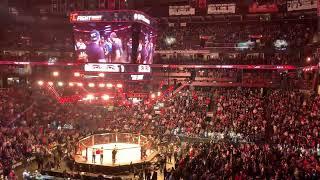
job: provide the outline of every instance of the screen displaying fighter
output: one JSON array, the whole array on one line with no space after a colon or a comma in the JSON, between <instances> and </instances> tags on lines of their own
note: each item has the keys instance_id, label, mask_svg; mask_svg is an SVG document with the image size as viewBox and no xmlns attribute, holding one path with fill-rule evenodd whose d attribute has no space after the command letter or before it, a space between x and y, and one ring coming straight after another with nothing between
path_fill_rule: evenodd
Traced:
<instances>
[{"instance_id":1,"label":"screen displaying fighter","mask_svg":"<svg viewBox=\"0 0 320 180\"><path fill-rule=\"evenodd\" d=\"M131 59L132 49L132 31L130 23L113 23L109 24L103 23L85 23L74 25L75 50L79 61L87 63L136 63Z\"/></svg>"},{"instance_id":2,"label":"screen displaying fighter","mask_svg":"<svg viewBox=\"0 0 320 180\"><path fill-rule=\"evenodd\" d=\"M141 31L139 37L139 43L137 51L138 51L137 59L137 63L140 64L152 64L153 62L153 57L155 49L155 44L156 38L155 33L151 28L144 26L141 29Z\"/></svg>"}]
</instances>

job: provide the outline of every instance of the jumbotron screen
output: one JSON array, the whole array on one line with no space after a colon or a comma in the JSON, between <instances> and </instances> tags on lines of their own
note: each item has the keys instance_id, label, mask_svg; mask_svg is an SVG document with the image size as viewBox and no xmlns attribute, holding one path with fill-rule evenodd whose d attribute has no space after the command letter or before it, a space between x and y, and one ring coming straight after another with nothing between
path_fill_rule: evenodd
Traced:
<instances>
[{"instance_id":1,"label":"jumbotron screen","mask_svg":"<svg viewBox=\"0 0 320 180\"><path fill-rule=\"evenodd\" d=\"M152 64L153 62L154 50L155 52L156 37L155 33L152 28L151 28L147 26L141 26L141 28L139 36L139 44L137 50L137 59L136 63L141 64Z\"/></svg>"},{"instance_id":2,"label":"jumbotron screen","mask_svg":"<svg viewBox=\"0 0 320 180\"><path fill-rule=\"evenodd\" d=\"M141 26L143 27L133 29L134 23L126 22L109 23L105 22L92 22L88 23L80 23L74 24L73 31L74 29L75 49L79 62L92 63L119 63L142 64L152 64L155 47L155 33L151 31L151 28ZM138 44L136 48L134 46L133 38L138 38ZM136 58L134 58L133 53L134 49L136 49Z\"/></svg>"}]
</instances>

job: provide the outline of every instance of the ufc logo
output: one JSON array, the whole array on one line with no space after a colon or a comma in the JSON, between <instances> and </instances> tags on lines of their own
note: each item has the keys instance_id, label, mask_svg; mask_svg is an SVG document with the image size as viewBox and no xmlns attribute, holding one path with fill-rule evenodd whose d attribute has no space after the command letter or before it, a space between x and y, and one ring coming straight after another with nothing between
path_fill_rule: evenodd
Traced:
<instances>
[{"instance_id":1,"label":"ufc logo","mask_svg":"<svg viewBox=\"0 0 320 180\"><path fill-rule=\"evenodd\" d=\"M74 13L72 14L70 14L70 20L71 22L76 21L77 21L77 18L78 14Z\"/></svg>"}]
</instances>

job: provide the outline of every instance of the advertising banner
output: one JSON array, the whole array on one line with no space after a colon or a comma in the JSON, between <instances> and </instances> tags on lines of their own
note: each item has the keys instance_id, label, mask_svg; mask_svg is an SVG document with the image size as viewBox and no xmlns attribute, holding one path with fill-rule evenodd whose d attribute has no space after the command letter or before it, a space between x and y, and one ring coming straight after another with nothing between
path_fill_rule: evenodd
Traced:
<instances>
[{"instance_id":1,"label":"advertising banner","mask_svg":"<svg viewBox=\"0 0 320 180\"><path fill-rule=\"evenodd\" d=\"M210 4L208 5L208 9L207 13L210 14L235 14L236 10L236 4L232 3L233 4Z\"/></svg>"},{"instance_id":2,"label":"advertising banner","mask_svg":"<svg viewBox=\"0 0 320 180\"><path fill-rule=\"evenodd\" d=\"M278 12L279 10L277 4L273 3L261 4L256 3L252 3L249 7L249 13L267 13Z\"/></svg>"},{"instance_id":3,"label":"advertising banner","mask_svg":"<svg viewBox=\"0 0 320 180\"><path fill-rule=\"evenodd\" d=\"M191 15L195 15L195 8L190 7L192 6L187 5L185 6L169 6L169 16L178 16Z\"/></svg>"},{"instance_id":4,"label":"advertising banner","mask_svg":"<svg viewBox=\"0 0 320 180\"><path fill-rule=\"evenodd\" d=\"M287 10L290 11L309 10L318 8L317 7L317 1L315 0L290 0L292 1L287 1Z\"/></svg>"}]
</instances>

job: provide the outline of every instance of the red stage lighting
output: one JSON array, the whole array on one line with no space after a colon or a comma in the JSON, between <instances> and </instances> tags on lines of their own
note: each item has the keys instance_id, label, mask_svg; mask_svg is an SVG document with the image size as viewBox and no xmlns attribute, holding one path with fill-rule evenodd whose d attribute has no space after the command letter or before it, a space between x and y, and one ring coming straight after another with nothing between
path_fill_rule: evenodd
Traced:
<instances>
[{"instance_id":1,"label":"red stage lighting","mask_svg":"<svg viewBox=\"0 0 320 180\"><path fill-rule=\"evenodd\" d=\"M117 84L116 87L118 88L122 88L124 86L121 84Z\"/></svg>"},{"instance_id":2,"label":"red stage lighting","mask_svg":"<svg viewBox=\"0 0 320 180\"><path fill-rule=\"evenodd\" d=\"M52 86L53 84L54 83L50 81L49 83L48 81L48 85Z\"/></svg>"},{"instance_id":3,"label":"red stage lighting","mask_svg":"<svg viewBox=\"0 0 320 180\"><path fill-rule=\"evenodd\" d=\"M89 83L88 86L92 88L93 87L95 87L95 84L93 83Z\"/></svg>"},{"instance_id":4,"label":"red stage lighting","mask_svg":"<svg viewBox=\"0 0 320 180\"><path fill-rule=\"evenodd\" d=\"M77 83L78 86L81 87L84 85L81 83Z\"/></svg>"},{"instance_id":5,"label":"red stage lighting","mask_svg":"<svg viewBox=\"0 0 320 180\"><path fill-rule=\"evenodd\" d=\"M104 83L100 83L99 86L101 88L105 87L105 84Z\"/></svg>"},{"instance_id":6,"label":"red stage lighting","mask_svg":"<svg viewBox=\"0 0 320 180\"><path fill-rule=\"evenodd\" d=\"M74 75L76 77L80 77L80 73L79 72L75 72Z\"/></svg>"},{"instance_id":7,"label":"red stage lighting","mask_svg":"<svg viewBox=\"0 0 320 180\"><path fill-rule=\"evenodd\" d=\"M311 57L307 57L306 60L308 62L312 61L311 60Z\"/></svg>"},{"instance_id":8,"label":"red stage lighting","mask_svg":"<svg viewBox=\"0 0 320 180\"><path fill-rule=\"evenodd\" d=\"M54 74L52 75L56 77L59 76L59 72L57 71L55 71L51 74Z\"/></svg>"},{"instance_id":9,"label":"red stage lighting","mask_svg":"<svg viewBox=\"0 0 320 180\"><path fill-rule=\"evenodd\" d=\"M60 86L60 87L64 85L63 82L58 82L58 86Z\"/></svg>"},{"instance_id":10,"label":"red stage lighting","mask_svg":"<svg viewBox=\"0 0 320 180\"><path fill-rule=\"evenodd\" d=\"M110 99L109 95L104 95L103 94L102 99L106 101Z\"/></svg>"},{"instance_id":11,"label":"red stage lighting","mask_svg":"<svg viewBox=\"0 0 320 180\"><path fill-rule=\"evenodd\" d=\"M86 96L87 97L83 99L85 100L92 100L96 97L93 96L95 95L89 94Z\"/></svg>"},{"instance_id":12,"label":"red stage lighting","mask_svg":"<svg viewBox=\"0 0 320 180\"><path fill-rule=\"evenodd\" d=\"M39 82L38 80L38 85L41 86L45 83L44 82L40 80Z\"/></svg>"},{"instance_id":13,"label":"red stage lighting","mask_svg":"<svg viewBox=\"0 0 320 180\"><path fill-rule=\"evenodd\" d=\"M97 74L100 76L98 77L105 77L105 75L106 74L102 73Z\"/></svg>"},{"instance_id":14,"label":"red stage lighting","mask_svg":"<svg viewBox=\"0 0 320 180\"><path fill-rule=\"evenodd\" d=\"M107 85L108 88L112 88L113 86L113 84L109 83Z\"/></svg>"}]
</instances>

